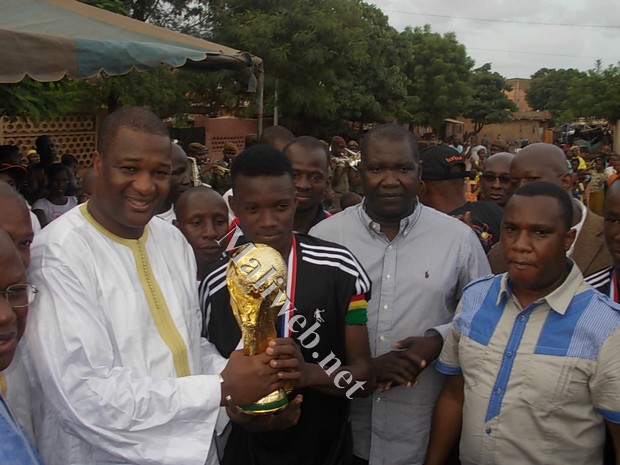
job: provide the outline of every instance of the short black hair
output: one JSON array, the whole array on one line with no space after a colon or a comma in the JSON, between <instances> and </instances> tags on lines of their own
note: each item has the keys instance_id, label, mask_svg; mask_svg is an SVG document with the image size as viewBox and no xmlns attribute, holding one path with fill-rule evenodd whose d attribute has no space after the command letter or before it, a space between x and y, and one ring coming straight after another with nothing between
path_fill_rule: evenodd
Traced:
<instances>
[{"instance_id":1,"label":"short black hair","mask_svg":"<svg viewBox=\"0 0 620 465\"><path fill-rule=\"evenodd\" d=\"M233 192L238 176L255 177L265 176L270 177L276 177L288 174L292 180L293 174L292 165L288 158L280 151L270 146L264 145L254 145L240 153L234 160L231 167L231 180Z\"/></svg>"},{"instance_id":2,"label":"short black hair","mask_svg":"<svg viewBox=\"0 0 620 465\"><path fill-rule=\"evenodd\" d=\"M572 200L566 191L561 187L555 184L544 181L539 181L526 184L517 189L513 196L534 197L540 196L554 198L557 200L560 207L560 212L563 218L566 231L570 230L572 228L573 218L573 205Z\"/></svg>"},{"instance_id":3,"label":"short black hair","mask_svg":"<svg viewBox=\"0 0 620 465\"><path fill-rule=\"evenodd\" d=\"M362 161L365 159L364 154L367 152L370 141L376 139L386 139L398 142L402 141L407 142L411 149L412 155L415 161L419 161L419 150L417 137L411 132L405 128L396 124L390 123L378 126L372 129L363 137L360 149Z\"/></svg>"},{"instance_id":4,"label":"short black hair","mask_svg":"<svg viewBox=\"0 0 620 465\"><path fill-rule=\"evenodd\" d=\"M266 145L275 146L279 144L283 147L295 138L294 134L287 128L283 126L278 125L272 126L265 129L260 136L259 140L259 144Z\"/></svg>"},{"instance_id":5,"label":"short black hair","mask_svg":"<svg viewBox=\"0 0 620 465\"><path fill-rule=\"evenodd\" d=\"M53 138L49 135L40 135L35 141L35 145L37 148L37 152L39 152L39 155L42 151L46 151L45 150L47 143Z\"/></svg>"},{"instance_id":6,"label":"short black hair","mask_svg":"<svg viewBox=\"0 0 620 465\"><path fill-rule=\"evenodd\" d=\"M211 188L204 185L198 186L192 186L180 194L177 200L173 205L175 213L179 214L181 209L182 205L188 202L188 198L192 197L199 194L212 195L215 199L219 198L226 208L229 208L225 199L215 190Z\"/></svg>"},{"instance_id":7,"label":"short black hair","mask_svg":"<svg viewBox=\"0 0 620 465\"><path fill-rule=\"evenodd\" d=\"M329 173L330 167L330 163L331 159L327 147L316 138L311 136L301 136L296 138L287 144L283 149L284 154L288 156L288 151L295 146L299 146L304 149L308 151L316 149L322 151L325 155L325 171Z\"/></svg>"},{"instance_id":8,"label":"short black hair","mask_svg":"<svg viewBox=\"0 0 620 465\"><path fill-rule=\"evenodd\" d=\"M61 163L54 163L45 167L45 173L48 180L48 181L55 177L59 174L66 174L68 177L68 167Z\"/></svg>"},{"instance_id":9,"label":"short black hair","mask_svg":"<svg viewBox=\"0 0 620 465\"><path fill-rule=\"evenodd\" d=\"M77 159L74 155L69 153L66 153L61 156L61 163L66 166L69 166L73 164L78 164L78 160Z\"/></svg>"},{"instance_id":10,"label":"short black hair","mask_svg":"<svg viewBox=\"0 0 620 465\"><path fill-rule=\"evenodd\" d=\"M102 157L106 154L111 144L115 138L120 128L127 128L136 131L154 135L161 135L169 138L169 131L158 116L146 107L126 107L115 111L107 116L103 121L99 130L97 142L97 151Z\"/></svg>"},{"instance_id":11,"label":"short black hair","mask_svg":"<svg viewBox=\"0 0 620 465\"><path fill-rule=\"evenodd\" d=\"M0 162L5 163L13 164L17 164L21 163L21 153L19 147L12 145L0 145Z\"/></svg>"}]
</instances>

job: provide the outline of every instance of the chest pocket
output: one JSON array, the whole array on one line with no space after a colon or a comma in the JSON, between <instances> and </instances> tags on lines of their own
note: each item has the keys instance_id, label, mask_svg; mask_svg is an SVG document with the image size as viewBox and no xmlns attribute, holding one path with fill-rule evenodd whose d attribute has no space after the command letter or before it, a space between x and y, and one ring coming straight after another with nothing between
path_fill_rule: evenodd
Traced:
<instances>
[{"instance_id":1,"label":"chest pocket","mask_svg":"<svg viewBox=\"0 0 620 465\"><path fill-rule=\"evenodd\" d=\"M462 336L459 342L459 358L462 370L465 375L464 379L465 383L465 390L473 390L488 382L495 378L498 366L497 362L493 362L489 348L473 340L468 337Z\"/></svg>"},{"instance_id":2,"label":"chest pocket","mask_svg":"<svg viewBox=\"0 0 620 465\"><path fill-rule=\"evenodd\" d=\"M588 384L591 373L591 361L574 357L543 355L532 355L530 360L526 361L526 367L519 393L519 397L538 411L549 412L575 402L591 402Z\"/></svg>"}]
</instances>

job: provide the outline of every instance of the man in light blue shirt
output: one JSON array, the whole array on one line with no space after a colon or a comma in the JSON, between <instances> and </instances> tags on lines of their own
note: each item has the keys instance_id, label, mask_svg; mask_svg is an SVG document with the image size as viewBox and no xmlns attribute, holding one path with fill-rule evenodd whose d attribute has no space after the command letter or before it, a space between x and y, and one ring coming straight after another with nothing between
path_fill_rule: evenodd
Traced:
<instances>
[{"instance_id":1,"label":"man in light blue shirt","mask_svg":"<svg viewBox=\"0 0 620 465\"><path fill-rule=\"evenodd\" d=\"M456 317L437 364L437 369L448 376L435 410L432 433L426 465L444 465L446 454L460 437L460 460L463 465L529 464L548 465L581 464L602 465L606 425L616 450L620 444L620 364L617 352L620 341L620 306L590 287L573 261L565 256L577 234L572 226L573 208L571 198L559 185L538 181L520 187L506 205L501 238L508 273L479 279L465 289Z\"/></svg>"},{"instance_id":2,"label":"man in light blue shirt","mask_svg":"<svg viewBox=\"0 0 620 465\"><path fill-rule=\"evenodd\" d=\"M408 130L389 123L371 130L362 142L362 158L360 169L366 197L364 202L323 221L310 230L310 234L345 245L359 259L372 280L373 295L368 304L368 327L371 349L378 381L382 386L372 397L353 401L351 414L355 457L358 463L399 465L423 464L430 431L430 421L435 401L443 384L444 376L434 370L424 370L438 357L463 288L472 280L490 272L486 257L474 232L462 222L418 203L417 192L420 180L419 152L416 139Z\"/></svg>"}]
</instances>

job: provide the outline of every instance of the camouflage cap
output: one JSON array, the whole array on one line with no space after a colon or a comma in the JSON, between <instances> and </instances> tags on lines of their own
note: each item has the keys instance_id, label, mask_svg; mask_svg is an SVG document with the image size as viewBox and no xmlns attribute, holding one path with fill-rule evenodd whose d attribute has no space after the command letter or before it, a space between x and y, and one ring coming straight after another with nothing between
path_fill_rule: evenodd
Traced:
<instances>
[{"instance_id":1,"label":"camouflage cap","mask_svg":"<svg viewBox=\"0 0 620 465\"><path fill-rule=\"evenodd\" d=\"M198 142L193 142L189 144L188 149L188 155L191 156L198 154L202 154L207 152L207 148L202 144Z\"/></svg>"}]
</instances>

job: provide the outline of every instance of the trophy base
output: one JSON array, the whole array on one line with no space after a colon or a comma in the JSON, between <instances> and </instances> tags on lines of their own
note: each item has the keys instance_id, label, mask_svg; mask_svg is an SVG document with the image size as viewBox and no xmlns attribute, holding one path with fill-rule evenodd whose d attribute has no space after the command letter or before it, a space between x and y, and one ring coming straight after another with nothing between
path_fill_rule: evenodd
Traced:
<instances>
[{"instance_id":1,"label":"trophy base","mask_svg":"<svg viewBox=\"0 0 620 465\"><path fill-rule=\"evenodd\" d=\"M288 399L286 394L283 389L279 389L251 404L240 406L240 408L244 413L252 415L272 414L284 409L288 403Z\"/></svg>"}]
</instances>

